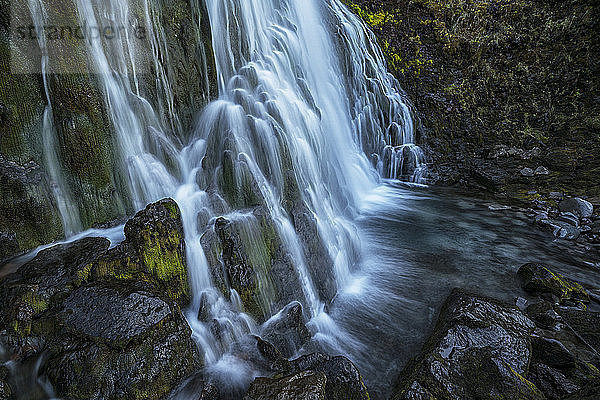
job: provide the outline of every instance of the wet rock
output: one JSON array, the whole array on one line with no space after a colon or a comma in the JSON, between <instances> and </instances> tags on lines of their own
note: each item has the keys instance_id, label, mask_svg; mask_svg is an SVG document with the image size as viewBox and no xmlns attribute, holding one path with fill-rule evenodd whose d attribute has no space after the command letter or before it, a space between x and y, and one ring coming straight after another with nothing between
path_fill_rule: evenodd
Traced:
<instances>
[{"instance_id":1,"label":"wet rock","mask_svg":"<svg viewBox=\"0 0 600 400\"><path fill-rule=\"evenodd\" d=\"M579 227L579 221L580 223L578 216L570 212L565 212L567 213L562 213L555 219L558 221L565 222L575 227Z\"/></svg>"},{"instance_id":2,"label":"wet rock","mask_svg":"<svg viewBox=\"0 0 600 400\"><path fill-rule=\"evenodd\" d=\"M559 200L559 201L563 199L564 197L563 193L561 192L550 192L549 194L549 198L552 200Z\"/></svg>"},{"instance_id":3,"label":"wet rock","mask_svg":"<svg viewBox=\"0 0 600 400\"><path fill-rule=\"evenodd\" d=\"M559 203L559 208L561 212L570 212L576 215L581 218L590 218L593 214L593 205L589 202L580 198L569 198L571 199L564 200Z\"/></svg>"},{"instance_id":4,"label":"wet rock","mask_svg":"<svg viewBox=\"0 0 600 400\"><path fill-rule=\"evenodd\" d=\"M529 263L520 267L518 271L518 275L522 282L522 286L524 290L537 294L548 293L557 296L561 301L570 300L589 302L589 296L586 290L578 283L570 280L557 273L552 272L547 266L541 264Z\"/></svg>"},{"instance_id":5,"label":"wet rock","mask_svg":"<svg viewBox=\"0 0 600 400\"><path fill-rule=\"evenodd\" d=\"M573 308L558 307L557 312L561 317L564 324L574 331L584 342L586 346L590 347L598 354L600 354L600 326L600 313L575 309Z\"/></svg>"},{"instance_id":6,"label":"wet rock","mask_svg":"<svg viewBox=\"0 0 600 400\"><path fill-rule=\"evenodd\" d=\"M560 321L560 316L556 312L553 307L553 303L546 301L541 301L531 305L527 307L526 312L527 316L533 320L537 325L547 329L554 327Z\"/></svg>"},{"instance_id":7,"label":"wet rock","mask_svg":"<svg viewBox=\"0 0 600 400\"><path fill-rule=\"evenodd\" d=\"M564 375L560 371L543 364L532 364L530 378L535 384L544 394L548 400L559 400L576 392L581 388Z\"/></svg>"},{"instance_id":8,"label":"wet rock","mask_svg":"<svg viewBox=\"0 0 600 400\"><path fill-rule=\"evenodd\" d=\"M592 382L573 394L563 398L562 400L598 400L598 393L600 393L600 378L597 378Z\"/></svg>"},{"instance_id":9,"label":"wet rock","mask_svg":"<svg viewBox=\"0 0 600 400\"><path fill-rule=\"evenodd\" d=\"M198 314L198 320L202 322L206 322L210 320L211 314L210 310L211 304L209 294L205 292L201 296L199 309Z\"/></svg>"},{"instance_id":10,"label":"wet rock","mask_svg":"<svg viewBox=\"0 0 600 400\"><path fill-rule=\"evenodd\" d=\"M455 289L444 303L434 331L423 347L421 354L411 361L400 376L394 387L393 399L494 399L499 398L544 399L543 394L526 378L531 357L530 344L530 334L536 326L520 310L487 298L474 295Z\"/></svg>"},{"instance_id":11,"label":"wet rock","mask_svg":"<svg viewBox=\"0 0 600 400\"><path fill-rule=\"evenodd\" d=\"M530 168L527 167L520 170L520 174L525 177L533 177L535 174L534 170Z\"/></svg>"},{"instance_id":12,"label":"wet rock","mask_svg":"<svg viewBox=\"0 0 600 400\"><path fill-rule=\"evenodd\" d=\"M303 371L315 371L324 373L327 379L326 388L326 400L368 400L369 396L359 371L353 363L345 357L339 356L335 357L318 353L313 353L291 361L291 373L297 373Z\"/></svg>"},{"instance_id":13,"label":"wet rock","mask_svg":"<svg viewBox=\"0 0 600 400\"><path fill-rule=\"evenodd\" d=\"M89 272L88 265L109 248L110 242L104 238L85 238L75 242L54 246L39 252L36 257L19 268L17 272L6 277L0 284L0 330L6 329L6 335L5 340L10 344L8 350L13 353L20 353L22 348L34 337L40 336L38 332L32 332L36 319L49 309L56 307L70 292L80 282L81 276Z\"/></svg>"},{"instance_id":14,"label":"wet rock","mask_svg":"<svg viewBox=\"0 0 600 400\"><path fill-rule=\"evenodd\" d=\"M290 367L288 359L284 357L280 351L272 344L268 342L257 336L255 336L256 343L256 347L260 356L264 358L268 362L267 369L274 371L288 371Z\"/></svg>"},{"instance_id":15,"label":"wet rock","mask_svg":"<svg viewBox=\"0 0 600 400\"><path fill-rule=\"evenodd\" d=\"M23 251L29 250L45 243L50 243L63 237L62 222L51 191L49 180L39 165L33 162L19 163L7 159L0 153L0 211L0 232L3 232L0 242L0 261ZM2 141L2 137L0 133L0 146Z\"/></svg>"},{"instance_id":16,"label":"wet rock","mask_svg":"<svg viewBox=\"0 0 600 400\"><path fill-rule=\"evenodd\" d=\"M72 399L161 399L202 364L190 330L181 312L181 297L173 294L182 292L181 282L169 272L183 265L177 263L184 257L182 244L183 236L177 207L172 200L155 203L137 215L126 227L126 241L109 251L110 242L103 238L86 238L72 243L54 246L40 252L36 257L0 282L0 343L11 358L22 359L46 353L40 372L47 374L59 396ZM185 278L188 274L183 263Z\"/></svg>"},{"instance_id":17,"label":"wet rock","mask_svg":"<svg viewBox=\"0 0 600 400\"><path fill-rule=\"evenodd\" d=\"M326 395L326 389L327 378L324 373L313 371L300 372L294 375L276 379L268 378L258 378L254 381L243 400L322 400L329 399Z\"/></svg>"},{"instance_id":18,"label":"wet rock","mask_svg":"<svg viewBox=\"0 0 600 400\"><path fill-rule=\"evenodd\" d=\"M225 297L229 297L232 289L238 292L244 311L262 323L275 312L293 300L303 298L301 284L289 253L283 244L268 211L260 207L234 218L221 217L214 220L212 225L203 233L201 243L205 251L215 285Z\"/></svg>"},{"instance_id":19,"label":"wet rock","mask_svg":"<svg viewBox=\"0 0 600 400\"><path fill-rule=\"evenodd\" d=\"M595 234L600 234L600 220L596 220L598 221L594 221L591 225L591 232Z\"/></svg>"},{"instance_id":20,"label":"wet rock","mask_svg":"<svg viewBox=\"0 0 600 400\"><path fill-rule=\"evenodd\" d=\"M555 221L555 225L560 228L553 233L558 238L569 240L576 240L580 236L581 232L578 228L574 227L571 223L559 221Z\"/></svg>"},{"instance_id":21,"label":"wet rock","mask_svg":"<svg viewBox=\"0 0 600 400\"><path fill-rule=\"evenodd\" d=\"M120 281L136 281L145 282L161 293L165 293L182 307L189 303L190 298L184 235L180 211L176 203L171 199L165 199L149 205L127 222L124 229L126 240L106 253L91 265L89 276L85 277L86 281L90 279Z\"/></svg>"},{"instance_id":22,"label":"wet rock","mask_svg":"<svg viewBox=\"0 0 600 400\"><path fill-rule=\"evenodd\" d=\"M563 343L555 339L532 335L532 350L534 358L543 362L550 367L563 368L567 368L574 367L576 363L576 357L567 349Z\"/></svg>"},{"instance_id":23,"label":"wet rock","mask_svg":"<svg viewBox=\"0 0 600 400\"><path fill-rule=\"evenodd\" d=\"M292 302L265 324L262 334L263 338L274 345L286 358L290 358L305 344L311 339L311 335L305 324L302 306L299 302Z\"/></svg>"},{"instance_id":24,"label":"wet rock","mask_svg":"<svg viewBox=\"0 0 600 400\"><path fill-rule=\"evenodd\" d=\"M549 171L546 167L542 166L538 166L534 172L535 175L549 175L550 172Z\"/></svg>"},{"instance_id":25,"label":"wet rock","mask_svg":"<svg viewBox=\"0 0 600 400\"><path fill-rule=\"evenodd\" d=\"M5 232L0 232L0 261L10 257L20 252L19 245L15 233Z\"/></svg>"},{"instance_id":26,"label":"wet rock","mask_svg":"<svg viewBox=\"0 0 600 400\"><path fill-rule=\"evenodd\" d=\"M78 288L65 302L58 316L63 329L50 346L50 356L44 368L58 395L74 399L108 399L117 397L124 399L161 399L182 381L201 366L200 356L191 337L191 331L177 307L152 294L122 286L101 286Z\"/></svg>"}]
</instances>

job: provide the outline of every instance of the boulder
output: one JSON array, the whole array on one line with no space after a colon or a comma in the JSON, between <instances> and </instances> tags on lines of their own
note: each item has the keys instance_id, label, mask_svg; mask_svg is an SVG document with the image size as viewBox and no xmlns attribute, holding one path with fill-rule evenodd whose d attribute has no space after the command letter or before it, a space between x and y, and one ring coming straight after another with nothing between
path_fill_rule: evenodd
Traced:
<instances>
[{"instance_id":1,"label":"boulder","mask_svg":"<svg viewBox=\"0 0 600 400\"><path fill-rule=\"evenodd\" d=\"M522 169L521 168L520 174L525 177L532 177L535 175L535 171L532 169L527 167Z\"/></svg>"},{"instance_id":2,"label":"boulder","mask_svg":"<svg viewBox=\"0 0 600 400\"><path fill-rule=\"evenodd\" d=\"M282 354L286 358L292 357L304 345L311 339L311 334L306 326L302 307L299 302L292 302L281 311L269 320L264 326L262 332L262 338L273 344Z\"/></svg>"},{"instance_id":3,"label":"boulder","mask_svg":"<svg viewBox=\"0 0 600 400\"><path fill-rule=\"evenodd\" d=\"M591 347L595 351L596 355L600 354L600 313L576 309L568 307L557 307L557 313L562 317L562 322L575 332L584 342L584 346Z\"/></svg>"},{"instance_id":4,"label":"boulder","mask_svg":"<svg viewBox=\"0 0 600 400\"><path fill-rule=\"evenodd\" d=\"M591 383L581 389L573 394L569 396L563 398L562 400L598 400L598 393L600 393L600 378L597 378Z\"/></svg>"},{"instance_id":5,"label":"boulder","mask_svg":"<svg viewBox=\"0 0 600 400\"><path fill-rule=\"evenodd\" d=\"M64 327L50 346L50 356L44 367L59 397L96 400L118 397L122 399L161 399L201 366L200 357L195 343L191 338L191 332L177 306L147 292L135 290L128 286L108 285L82 287L73 292L64 302L58 314L59 324Z\"/></svg>"},{"instance_id":6,"label":"boulder","mask_svg":"<svg viewBox=\"0 0 600 400\"><path fill-rule=\"evenodd\" d=\"M329 399L326 395L326 388L327 378L325 374L321 372L311 371L304 371L291 376L276 378L257 378L252 384L243 400L322 400Z\"/></svg>"},{"instance_id":7,"label":"boulder","mask_svg":"<svg viewBox=\"0 0 600 400\"><path fill-rule=\"evenodd\" d=\"M182 307L189 303L190 295L185 247L185 240L179 207L172 199L165 199L149 205L127 222L124 229L126 240L93 262L90 266L88 275L82 278L87 279L122 281L138 281L145 282L159 292L165 293Z\"/></svg>"},{"instance_id":8,"label":"boulder","mask_svg":"<svg viewBox=\"0 0 600 400\"><path fill-rule=\"evenodd\" d=\"M572 198L561 201L559 204L559 208L561 212L570 212L582 218L588 218L592 216L594 209L593 205L589 202L580 198Z\"/></svg>"},{"instance_id":9,"label":"boulder","mask_svg":"<svg viewBox=\"0 0 600 400\"><path fill-rule=\"evenodd\" d=\"M295 374L304 371L312 371L324 373L326 377L325 398L328 400L368 400L369 396L367 389L357 368L350 360L342 356L336 356L336 357L318 353L308 354L290 362L290 372Z\"/></svg>"},{"instance_id":10,"label":"boulder","mask_svg":"<svg viewBox=\"0 0 600 400\"><path fill-rule=\"evenodd\" d=\"M530 378L535 384L544 394L548 400L559 400L576 392L581 388L558 370L543 364L532 364Z\"/></svg>"},{"instance_id":11,"label":"boulder","mask_svg":"<svg viewBox=\"0 0 600 400\"><path fill-rule=\"evenodd\" d=\"M291 301L303 298L302 286L292 261L267 210L259 207L238 216L216 218L202 235L201 243L205 252L215 286L228 298L232 288L239 294L244 311L260 322L264 322L272 315Z\"/></svg>"},{"instance_id":12,"label":"boulder","mask_svg":"<svg viewBox=\"0 0 600 400\"><path fill-rule=\"evenodd\" d=\"M570 280L557 273L552 272L547 266L535 263L529 263L520 267L518 271L518 275L521 280L523 289L529 292L537 294L548 294L555 295L560 301L571 300L589 302L589 296L586 290L578 283Z\"/></svg>"},{"instance_id":13,"label":"boulder","mask_svg":"<svg viewBox=\"0 0 600 400\"><path fill-rule=\"evenodd\" d=\"M0 281L0 345L12 359L26 359L45 354L40 372L48 377L58 396L71 399L162 399L203 365L200 356L181 311L188 291L185 251L179 210L173 200L164 200L150 205L126 224L126 240L115 248L109 249L110 242L103 238L85 238L75 242L50 247Z\"/></svg>"},{"instance_id":14,"label":"boulder","mask_svg":"<svg viewBox=\"0 0 600 400\"><path fill-rule=\"evenodd\" d=\"M534 172L535 175L549 175L550 172L549 171L546 167L542 166L538 166Z\"/></svg>"},{"instance_id":15,"label":"boulder","mask_svg":"<svg viewBox=\"0 0 600 400\"><path fill-rule=\"evenodd\" d=\"M37 256L0 282L0 331L5 331L2 339L10 353L19 354L31 345L32 340L36 342L43 341L43 336L31 331L36 322L43 313L58 306L64 298L68 296L73 287L77 285L81 275L85 274L86 266L104 252L109 247L110 243L106 238L85 238L75 242L54 246L39 252Z\"/></svg>"},{"instance_id":16,"label":"boulder","mask_svg":"<svg viewBox=\"0 0 600 400\"><path fill-rule=\"evenodd\" d=\"M409 363L396 382L392 398L399 399L544 399L543 394L530 382L526 379L531 358L530 334L535 327L534 323L530 320L517 308L486 298L455 289L444 304L433 332L425 344L421 353Z\"/></svg>"}]
</instances>

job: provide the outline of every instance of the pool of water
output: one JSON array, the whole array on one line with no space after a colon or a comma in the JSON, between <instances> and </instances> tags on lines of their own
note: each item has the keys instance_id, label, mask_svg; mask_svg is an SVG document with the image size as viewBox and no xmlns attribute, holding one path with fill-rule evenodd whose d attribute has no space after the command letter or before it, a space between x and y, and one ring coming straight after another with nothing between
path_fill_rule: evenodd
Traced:
<instances>
[{"instance_id":1,"label":"pool of water","mask_svg":"<svg viewBox=\"0 0 600 400\"><path fill-rule=\"evenodd\" d=\"M410 188L389 184L380 187L365 200L358 223L363 241L363 259L350 284L339 293L330 309L330 315L337 331L337 340L317 339L331 352L343 353L355 362L361 371L373 399L384 399L389 395L392 385L399 372L409 359L417 354L435 322L436 312L452 289L458 287L515 304L515 300L518 296L531 300L520 287L516 274L519 267L528 262L541 262L552 266L557 271L584 284L600 287L600 273L590 265L600 261L599 252L574 252L572 244L556 240L551 235L536 228L526 214L517 210L491 210L489 202L464 197L448 190L425 188Z\"/></svg>"}]
</instances>

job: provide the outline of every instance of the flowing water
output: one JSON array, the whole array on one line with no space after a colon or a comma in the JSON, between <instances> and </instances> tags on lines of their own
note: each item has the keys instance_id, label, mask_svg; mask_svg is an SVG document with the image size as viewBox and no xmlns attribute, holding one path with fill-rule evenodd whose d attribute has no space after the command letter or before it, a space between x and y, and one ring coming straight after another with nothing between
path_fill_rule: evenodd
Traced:
<instances>
[{"instance_id":1,"label":"flowing water","mask_svg":"<svg viewBox=\"0 0 600 400\"><path fill-rule=\"evenodd\" d=\"M205 0L212 33L219 97L200 112L193 132L183 132L174 104L172 72L166 52L166 33L157 22L161 4L153 0L140 0L135 7L150 36L151 70L155 77L160 106L153 106L140 91L139 44L127 35L114 41L90 40L86 43L92 70L97 74L116 137L121 163L118 167L128 182L127 193L119 193L136 210L162 197L173 197L181 207L193 299L186 315L205 360L208 373L231 386L243 388L260 372L229 352L233 345L261 329L255 321L242 311L240 296L233 288L226 296L215 287L202 237L221 217L240 226L240 234L259 281L260 306L268 317L274 313L274 289L269 276L260 222L252 209L258 204L266 211L298 278L300 298L315 336L314 344L331 352L345 354L359 364L377 399L384 394L397 368L420 343L431 322L433 310L451 286L476 286L509 297L502 286L512 283L512 273L523 252L536 244L504 230L523 228L523 238L532 234L521 226L490 218L469 220L459 201L428 194L424 189L402 189L382 183L382 177L423 183L424 154L415 143L413 115L399 84L388 72L373 34L337 0ZM328 311L316 283L315 266L307 256L290 214L298 206L314 217L322 245L331 261L328 266L338 293ZM82 25L101 26L106 23L128 26L133 10L133 0L77 0L77 14ZM61 186L59 162L48 153L46 158L66 232L72 234L80 230L77 216L70 214L68 191ZM208 299L210 318L223 327L219 338L197 316L202 301ZM47 149L53 149L50 92L44 134ZM33 18L39 28L44 24L43 2L29 1ZM486 246L491 256L482 257L481 246ZM118 227L110 233L120 237Z\"/></svg>"}]
</instances>

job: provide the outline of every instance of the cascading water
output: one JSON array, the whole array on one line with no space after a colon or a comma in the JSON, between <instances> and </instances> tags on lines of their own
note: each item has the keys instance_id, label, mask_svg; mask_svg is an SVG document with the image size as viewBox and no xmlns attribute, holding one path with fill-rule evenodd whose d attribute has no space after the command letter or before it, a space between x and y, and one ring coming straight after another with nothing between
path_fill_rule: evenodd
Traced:
<instances>
[{"instance_id":1,"label":"cascading water","mask_svg":"<svg viewBox=\"0 0 600 400\"><path fill-rule=\"evenodd\" d=\"M181 207L193 297L192 304L186 315L209 368L220 371L232 360L225 356L232 344L259 330L256 322L245 313L240 294L232 287L227 294L216 288L202 238L224 220L242 226L240 236L257 276L260 307L266 319L276 312L260 223L255 213L257 207L265 210L300 285L300 299L319 338L335 346L336 341L347 340L323 310L331 298L323 298L316 276L320 267L329 269L338 291L353 284L353 271L361 256L360 239L353 220L365 194L378 186L379 177L420 180L424 155L414 144L414 130L411 113L397 81L387 73L382 55L368 29L337 0L206 0L212 35L220 98L205 107L192 133L183 132L174 105L164 31L157 26L159 8L154 0L141 0L145 27L150 39L151 65L163 106L152 106L139 90L140 75L136 57L140 50L127 34L117 40L87 40L87 50L92 68L98 75L115 134L130 192L121 194L137 209L163 197L173 197ZM77 1L77 13L82 26L128 26L131 18L131 3L119 0ZM329 259L323 267L309 258L297 225L296 214L308 215L317 227L318 237ZM209 314L205 322L196 318L201 307ZM208 321L219 324L219 336ZM41 10L31 7L34 20Z\"/></svg>"}]
</instances>

